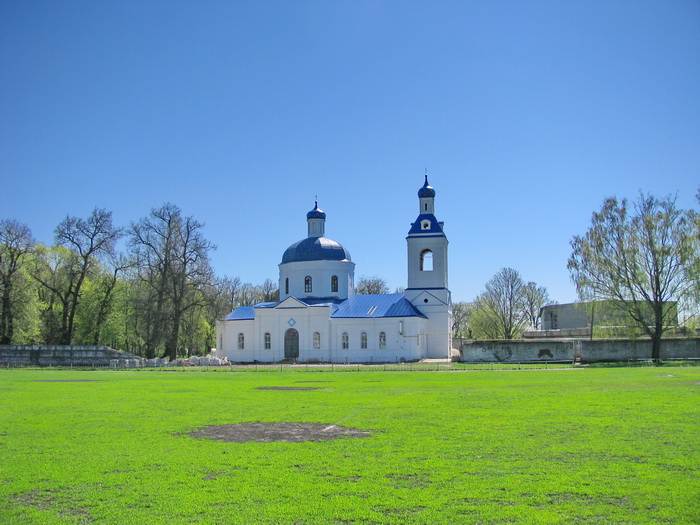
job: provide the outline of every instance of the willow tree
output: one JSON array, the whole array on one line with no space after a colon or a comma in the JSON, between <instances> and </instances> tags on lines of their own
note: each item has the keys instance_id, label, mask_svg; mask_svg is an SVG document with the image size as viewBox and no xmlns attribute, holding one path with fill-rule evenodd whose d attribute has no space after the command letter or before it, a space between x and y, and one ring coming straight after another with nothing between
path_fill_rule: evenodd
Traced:
<instances>
[{"instance_id":1,"label":"willow tree","mask_svg":"<svg viewBox=\"0 0 700 525\"><path fill-rule=\"evenodd\" d=\"M606 198L599 213L593 213L591 226L583 236L575 236L571 242L573 252L567 264L581 300L609 300L619 310L627 313L634 323L651 338L651 358L656 361L660 360L662 336L672 326L676 324L677 306L690 298L697 283L692 273L698 264L699 244L694 224L696 219L694 212L681 210L676 207L675 198L667 197L661 199L651 195L641 194L631 206L626 199L619 201L614 197Z\"/></svg>"},{"instance_id":2,"label":"willow tree","mask_svg":"<svg viewBox=\"0 0 700 525\"><path fill-rule=\"evenodd\" d=\"M87 279L100 270L100 259L114 254L115 245L123 231L112 224L112 212L96 207L88 218L84 219L69 216L57 226L55 232L56 248L46 251L37 251L35 264L32 272L33 276L52 296L49 304L60 303L60 326L54 342L67 345L73 344L76 315L83 296L83 287Z\"/></svg>"}]
</instances>

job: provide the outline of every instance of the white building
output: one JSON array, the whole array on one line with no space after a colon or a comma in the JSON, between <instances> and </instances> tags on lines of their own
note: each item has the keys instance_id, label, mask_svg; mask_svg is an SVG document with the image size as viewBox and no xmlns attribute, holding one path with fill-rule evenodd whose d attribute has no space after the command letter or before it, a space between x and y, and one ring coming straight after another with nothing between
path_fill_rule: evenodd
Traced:
<instances>
[{"instance_id":1,"label":"white building","mask_svg":"<svg viewBox=\"0 0 700 525\"><path fill-rule=\"evenodd\" d=\"M428 183L426 174L425 183L418 193L420 207L418 216L407 235L408 259L408 285L403 294L354 295L354 265L349 253L341 244L325 237L326 214L316 206L307 215L308 237L293 244L284 252L279 269L280 301L239 308L217 323L218 355L235 362L271 362L285 360L332 362L388 362L426 358L449 358L451 349L452 304L448 284L447 238L434 214L435 191Z\"/></svg>"}]
</instances>

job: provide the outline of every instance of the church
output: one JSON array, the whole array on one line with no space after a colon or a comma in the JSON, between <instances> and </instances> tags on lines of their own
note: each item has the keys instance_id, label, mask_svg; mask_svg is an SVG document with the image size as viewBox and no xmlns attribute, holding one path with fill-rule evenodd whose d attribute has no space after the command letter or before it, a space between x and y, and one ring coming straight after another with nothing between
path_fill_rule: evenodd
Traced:
<instances>
[{"instance_id":1,"label":"church","mask_svg":"<svg viewBox=\"0 0 700 525\"><path fill-rule=\"evenodd\" d=\"M450 358L451 348L452 305L448 282L448 240L434 213L435 189L429 185L426 173L424 185L418 190L419 212L406 237L407 249L408 281L404 293L363 295L354 293L354 265L348 250L341 244L325 236L326 213L316 206L307 214L308 236L286 248L279 266L279 301L239 307L217 323L217 355L234 362L278 362L283 360L300 362L359 363L408 361L426 358Z\"/></svg>"}]
</instances>

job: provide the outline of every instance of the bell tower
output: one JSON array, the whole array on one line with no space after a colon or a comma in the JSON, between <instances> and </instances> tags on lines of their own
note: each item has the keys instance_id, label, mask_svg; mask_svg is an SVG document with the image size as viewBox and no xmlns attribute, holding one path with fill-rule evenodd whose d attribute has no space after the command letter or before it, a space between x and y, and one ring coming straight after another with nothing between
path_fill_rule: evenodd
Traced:
<instances>
[{"instance_id":1,"label":"bell tower","mask_svg":"<svg viewBox=\"0 0 700 525\"><path fill-rule=\"evenodd\" d=\"M425 336L428 357L443 358L450 356L451 342L452 309L451 296L448 286L448 241L443 229L444 223L438 221L434 214L435 189L428 184L428 176L426 173L424 185L418 190L419 206L419 215L412 225L407 237L408 281L404 297L428 318Z\"/></svg>"},{"instance_id":2,"label":"bell tower","mask_svg":"<svg viewBox=\"0 0 700 525\"><path fill-rule=\"evenodd\" d=\"M412 303L414 296L423 291L427 291L446 303L449 301L448 278L448 264L447 253L448 241L443 229L444 223L437 220L434 214L435 189L428 184L428 177L426 173L424 186L418 191L419 205L419 215L412 225L407 237L408 253L408 285L406 289L406 296Z\"/></svg>"}]
</instances>

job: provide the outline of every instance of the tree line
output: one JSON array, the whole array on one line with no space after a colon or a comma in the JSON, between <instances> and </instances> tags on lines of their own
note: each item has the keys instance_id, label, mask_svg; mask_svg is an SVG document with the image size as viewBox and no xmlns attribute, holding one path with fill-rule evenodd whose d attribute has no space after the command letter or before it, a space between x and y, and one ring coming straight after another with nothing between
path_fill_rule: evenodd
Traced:
<instances>
[{"instance_id":1,"label":"tree line","mask_svg":"<svg viewBox=\"0 0 700 525\"><path fill-rule=\"evenodd\" d=\"M0 344L108 345L148 357L203 353L215 346L215 321L236 308L279 299L277 283L269 279L259 285L241 282L238 277L216 277L210 263L210 253L217 248L204 237L202 224L168 202L125 228L114 226L111 212L97 207L87 218L67 217L56 228L53 246L36 243L28 226L11 219L0 220ZM651 338L654 358L658 360L662 335L671 328L674 311L684 310L692 321L697 321L700 298L700 213L677 208L673 197L660 198L642 193L633 203L613 197L606 198L600 211L593 213L591 225L585 234L572 237L568 268L581 300L606 300ZM541 307L553 304L545 287L524 279L514 268L503 268L486 283L484 289L473 301L455 303L453 331L456 336L490 339L515 339L526 330L539 328ZM389 293L385 280L378 277L359 277L355 293ZM117 241L126 237L126 249L122 254L116 250Z\"/></svg>"},{"instance_id":2,"label":"tree line","mask_svg":"<svg viewBox=\"0 0 700 525\"><path fill-rule=\"evenodd\" d=\"M571 243L572 252L567 265L581 301L606 301L608 308L627 316L633 327L649 337L652 343L652 360L660 359L661 339L666 332L675 328L677 311L685 312L688 326L697 326L700 300L700 215L693 210L678 209L675 196L661 198L641 193L631 204L627 199L606 198L599 212L593 213L590 227L585 234L573 236ZM454 331L457 336L490 339L516 339L526 330L539 328L541 307L551 304L546 288L531 282L525 283L517 270L505 267L486 283L484 290L471 302L461 302L454 305ZM700 203L700 190L696 197Z\"/></svg>"},{"instance_id":3,"label":"tree line","mask_svg":"<svg viewBox=\"0 0 700 525\"><path fill-rule=\"evenodd\" d=\"M96 207L87 218L69 216L56 227L54 245L48 246L35 242L28 227L13 219L0 220L0 344L94 345L101 344L123 349L151 358L159 355L174 358L178 355L206 352L215 345L215 321L237 307L278 299L277 284L268 279L261 285L245 284L237 277L217 277L211 267L210 256L215 246L205 238L202 224L192 217L183 215L180 207L167 203L125 228L114 226L111 211ZM121 254L116 250L117 241L126 237L126 250Z\"/></svg>"}]
</instances>

